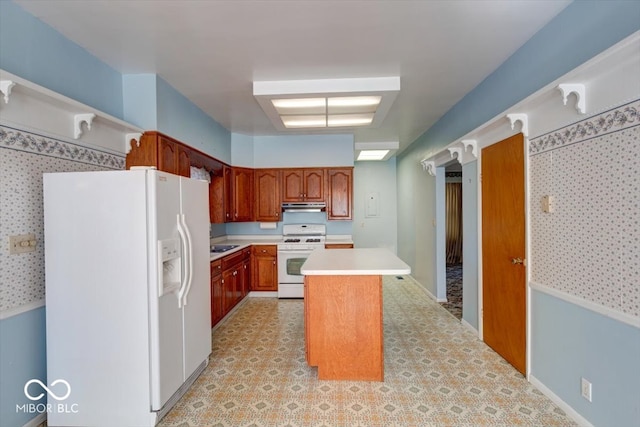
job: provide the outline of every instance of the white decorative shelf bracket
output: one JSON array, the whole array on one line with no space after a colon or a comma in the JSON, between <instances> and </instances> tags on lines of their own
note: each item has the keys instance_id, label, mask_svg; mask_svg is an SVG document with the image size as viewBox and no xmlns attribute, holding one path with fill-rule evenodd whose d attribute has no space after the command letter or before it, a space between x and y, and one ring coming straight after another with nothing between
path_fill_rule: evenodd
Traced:
<instances>
[{"instance_id":1,"label":"white decorative shelf bracket","mask_svg":"<svg viewBox=\"0 0 640 427\"><path fill-rule=\"evenodd\" d=\"M431 175L434 176L436 175L436 170L435 161L429 161L425 159L421 161L424 170Z\"/></svg>"},{"instance_id":2,"label":"white decorative shelf bracket","mask_svg":"<svg viewBox=\"0 0 640 427\"><path fill-rule=\"evenodd\" d=\"M10 80L4 80L0 81L0 93L1 91L4 97L5 104L8 104L12 88L15 86L15 82L14 82Z\"/></svg>"},{"instance_id":3,"label":"white decorative shelf bracket","mask_svg":"<svg viewBox=\"0 0 640 427\"><path fill-rule=\"evenodd\" d=\"M132 141L135 141L137 147L141 146L140 145L140 141L142 134L143 133L127 133L125 136L125 150L127 154L128 154L132 147Z\"/></svg>"},{"instance_id":4,"label":"white decorative shelf bracket","mask_svg":"<svg viewBox=\"0 0 640 427\"><path fill-rule=\"evenodd\" d=\"M477 140L467 139L465 140L461 140L462 145L463 144L465 152L467 152L470 145L472 148L471 153L475 159L476 157L477 159Z\"/></svg>"},{"instance_id":5,"label":"white decorative shelf bracket","mask_svg":"<svg viewBox=\"0 0 640 427\"><path fill-rule=\"evenodd\" d=\"M74 139L78 139L83 133L82 127L82 123L85 122L87 123L87 129L91 131L91 126L93 119L97 116L93 113L89 113L85 114L76 114L74 117Z\"/></svg>"},{"instance_id":6,"label":"white decorative shelf bracket","mask_svg":"<svg viewBox=\"0 0 640 427\"><path fill-rule=\"evenodd\" d=\"M586 99L585 84L559 84L558 89L562 92L563 100L564 105L567 105L568 97L571 93L575 93L577 98L576 107L578 113L582 114L586 114Z\"/></svg>"},{"instance_id":7,"label":"white decorative shelf bracket","mask_svg":"<svg viewBox=\"0 0 640 427\"><path fill-rule=\"evenodd\" d=\"M512 131L515 127L515 123L519 121L521 122L521 131L525 137L528 137L529 133L528 124L528 118L527 114L507 114L506 116L510 121Z\"/></svg>"},{"instance_id":8,"label":"white decorative shelf bracket","mask_svg":"<svg viewBox=\"0 0 640 427\"><path fill-rule=\"evenodd\" d=\"M463 163L463 148L461 147L449 147L448 150L449 151L452 158L455 159L461 164Z\"/></svg>"}]
</instances>

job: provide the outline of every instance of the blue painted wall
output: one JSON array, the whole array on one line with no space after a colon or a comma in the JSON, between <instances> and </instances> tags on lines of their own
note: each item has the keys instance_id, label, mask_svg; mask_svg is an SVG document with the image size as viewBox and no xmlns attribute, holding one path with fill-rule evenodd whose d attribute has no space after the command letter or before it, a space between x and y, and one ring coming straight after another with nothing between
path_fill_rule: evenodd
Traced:
<instances>
[{"instance_id":1,"label":"blue painted wall","mask_svg":"<svg viewBox=\"0 0 640 427\"><path fill-rule=\"evenodd\" d=\"M157 76L154 74L138 74L134 75L122 75L123 87L123 111L125 120L143 129L154 130L158 130L157 103Z\"/></svg>"},{"instance_id":2,"label":"blue painted wall","mask_svg":"<svg viewBox=\"0 0 640 427\"><path fill-rule=\"evenodd\" d=\"M532 339L531 343L532 359L531 374L539 380L595 426L640 426L640 339L640 329L617 321L541 292L533 290L531 295ZM592 403L580 396L580 381L583 376L592 383Z\"/></svg>"},{"instance_id":3,"label":"blue painted wall","mask_svg":"<svg viewBox=\"0 0 640 427\"><path fill-rule=\"evenodd\" d=\"M303 135L281 136L254 136L254 166L258 168L279 167L347 166L354 166L354 140L353 135Z\"/></svg>"},{"instance_id":4,"label":"blue painted wall","mask_svg":"<svg viewBox=\"0 0 640 427\"><path fill-rule=\"evenodd\" d=\"M1 380L0 395L0 426L22 426L37 415L17 410L16 405L23 405L27 403L46 403L44 396L40 401L34 402L27 399L24 393L24 386L30 379L38 379L45 383L47 382L46 365L45 308L41 307L0 321L0 376Z\"/></svg>"},{"instance_id":5,"label":"blue painted wall","mask_svg":"<svg viewBox=\"0 0 640 427\"><path fill-rule=\"evenodd\" d=\"M478 315L478 219L477 211L478 193L478 163L475 161L463 165L463 177L462 181L463 203L463 307L462 319L477 330L479 326Z\"/></svg>"},{"instance_id":6,"label":"blue painted wall","mask_svg":"<svg viewBox=\"0 0 640 427\"><path fill-rule=\"evenodd\" d=\"M2 69L81 102L118 118L123 118L123 92L121 74L96 58L81 47L67 39L55 30L11 2L2 0L0 4L0 65Z\"/></svg>"},{"instance_id":7,"label":"blue painted wall","mask_svg":"<svg viewBox=\"0 0 640 427\"><path fill-rule=\"evenodd\" d=\"M158 130L173 137L226 163L231 163L231 133L176 90L161 78L157 76L157 116Z\"/></svg>"}]
</instances>

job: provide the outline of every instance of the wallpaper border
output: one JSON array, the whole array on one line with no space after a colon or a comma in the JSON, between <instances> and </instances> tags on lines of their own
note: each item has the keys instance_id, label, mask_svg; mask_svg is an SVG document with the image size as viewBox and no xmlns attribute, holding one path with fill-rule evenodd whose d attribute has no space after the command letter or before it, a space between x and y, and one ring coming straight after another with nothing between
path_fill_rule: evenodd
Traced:
<instances>
[{"instance_id":1,"label":"wallpaper border","mask_svg":"<svg viewBox=\"0 0 640 427\"><path fill-rule=\"evenodd\" d=\"M58 158L118 170L125 169L125 156L106 152L96 148L92 148L51 137L41 135L30 131L26 131L14 128L4 125L0 125L0 148L13 149L11 150L22 151L45 156Z\"/></svg>"},{"instance_id":2,"label":"wallpaper border","mask_svg":"<svg viewBox=\"0 0 640 427\"><path fill-rule=\"evenodd\" d=\"M539 136L529 140L529 155L533 156L542 153L592 139L598 137L640 125L640 99L638 99L603 112L594 115L590 117Z\"/></svg>"}]
</instances>

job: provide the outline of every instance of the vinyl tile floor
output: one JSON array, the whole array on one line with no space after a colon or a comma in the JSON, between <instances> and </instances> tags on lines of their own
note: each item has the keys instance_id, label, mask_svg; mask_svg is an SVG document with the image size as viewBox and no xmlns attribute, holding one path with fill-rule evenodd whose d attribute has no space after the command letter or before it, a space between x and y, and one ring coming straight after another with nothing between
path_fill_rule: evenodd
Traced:
<instances>
[{"instance_id":1,"label":"vinyl tile floor","mask_svg":"<svg viewBox=\"0 0 640 427\"><path fill-rule=\"evenodd\" d=\"M201 427L218 426L368 426L565 426L576 425L569 417L441 306L430 298L409 275L402 278L385 277L383 282L385 382L318 381L316 368L306 366L304 348L303 301L268 298L248 298L212 335L213 351L207 368L190 389L161 422L161 426Z\"/></svg>"}]
</instances>

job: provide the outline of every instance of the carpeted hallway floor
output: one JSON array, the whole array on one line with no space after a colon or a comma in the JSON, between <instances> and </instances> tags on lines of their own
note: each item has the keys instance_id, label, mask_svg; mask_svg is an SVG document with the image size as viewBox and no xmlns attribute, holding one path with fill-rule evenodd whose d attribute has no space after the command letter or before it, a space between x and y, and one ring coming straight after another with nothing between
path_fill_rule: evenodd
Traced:
<instances>
[{"instance_id":1,"label":"carpeted hallway floor","mask_svg":"<svg viewBox=\"0 0 640 427\"><path fill-rule=\"evenodd\" d=\"M194 385L161 422L160 426L368 426L563 426L576 425L566 415L441 306L429 298L410 276L403 279L384 277L385 382L319 381L316 377L316 369L306 366L304 351L303 301L266 298L250 298L213 333L213 352L209 366Z\"/></svg>"}]
</instances>

